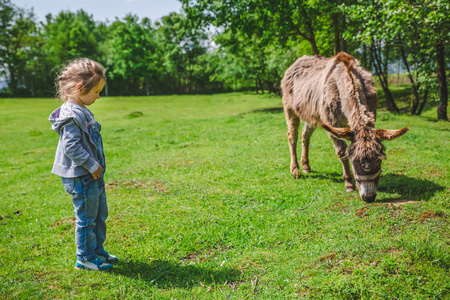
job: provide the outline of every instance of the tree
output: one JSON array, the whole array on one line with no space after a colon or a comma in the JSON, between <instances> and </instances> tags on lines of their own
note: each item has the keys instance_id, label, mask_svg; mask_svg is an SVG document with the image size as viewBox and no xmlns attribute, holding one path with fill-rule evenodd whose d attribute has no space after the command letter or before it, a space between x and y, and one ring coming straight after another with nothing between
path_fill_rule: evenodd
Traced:
<instances>
[{"instance_id":1,"label":"tree","mask_svg":"<svg viewBox=\"0 0 450 300\"><path fill-rule=\"evenodd\" d=\"M34 14L32 10L29 11L15 7L7 0L1 0L0 5L1 10L0 17L0 27L1 31L0 40L0 68L0 72L8 78L8 85L12 96L19 96L19 83L25 86L24 81L27 63L32 56L33 49L36 49L36 25L34 19Z\"/></svg>"},{"instance_id":2,"label":"tree","mask_svg":"<svg viewBox=\"0 0 450 300\"><path fill-rule=\"evenodd\" d=\"M342 3L349 4L356 0L302 0L298 1L290 0L273 1L263 0L246 0L242 1L230 0L209 1L205 0L182 0L184 10L189 21L189 26L196 28L213 25L217 30L215 41L220 47L222 57L231 63L221 67L223 74L217 74L214 78L225 78L226 74L234 74L240 78L245 78L253 81L257 93L267 88L271 92L277 92L279 88L279 83L284 72L295 60L291 55L315 54L329 56L342 50L347 51L348 45L342 33L346 27L345 15L338 5ZM237 70L232 70L232 66L236 66ZM275 53L280 56L275 58ZM231 55L232 59L226 59Z\"/></svg>"},{"instance_id":3,"label":"tree","mask_svg":"<svg viewBox=\"0 0 450 300\"><path fill-rule=\"evenodd\" d=\"M409 76L411 80L414 101L411 104L411 114L420 114L427 99L428 89L434 85L431 80L437 73L437 81L439 86L440 102L438 109L438 119L448 120L447 113L448 92L447 88L446 69L444 46L449 42L450 22L450 7L447 1L438 0L428 1L418 1L414 0L402 1L401 0L386 2L386 7L392 16L390 22L392 23L391 27L395 28L399 39L402 57L404 64L408 71ZM415 79L409 67L408 56L412 56L415 63L416 75ZM422 103L419 108L419 90L424 91L424 98ZM433 62L436 67L432 68Z\"/></svg>"},{"instance_id":4,"label":"tree","mask_svg":"<svg viewBox=\"0 0 450 300\"><path fill-rule=\"evenodd\" d=\"M105 38L97 29L98 25L93 19L92 15L87 14L84 10L80 10L75 13L62 11L55 16L48 14L45 20L39 29L39 40L40 46L36 51L34 60L30 61L29 65L33 68L35 76L35 81L39 82L37 94L44 94L48 96L49 92L54 90L53 84L55 75L58 70L70 60L81 57L86 57L104 63L105 61L100 49L100 45L104 42Z\"/></svg>"},{"instance_id":5,"label":"tree","mask_svg":"<svg viewBox=\"0 0 450 300\"><path fill-rule=\"evenodd\" d=\"M447 0L430 0L426 1L412 0L373 0L357 5L343 6L344 10L350 13L351 21L355 23L354 28L361 28L355 32L347 32L346 35L368 45L378 45L373 49L374 65L378 73L382 71L379 57L384 57L386 62L388 51L379 56L379 50L386 47L399 49L400 57L404 64L412 84L413 100L411 104L411 114L417 114L421 112L428 96L428 91L434 85L433 80L437 74L436 82L438 83L440 103L438 109L438 119L448 120L447 113L448 93L446 75L445 49L450 39L450 7ZM380 76L383 88L386 93L387 81ZM424 98L419 107L419 92L423 92Z\"/></svg>"},{"instance_id":6,"label":"tree","mask_svg":"<svg viewBox=\"0 0 450 300\"><path fill-rule=\"evenodd\" d=\"M196 86L195 81L199 83L194 76L194 72L201 77L203 76L196 67L200 60L203 60L208 48L209 39L207 34L203 28L197 28L188 26L188 21L184 15L176 13L172 13L161 18L161 22L156 22L157 30L157 40L163 54L163 63L166 73L172 85L173 89L180 93L186 92L191 93L205 83Z\"/></svg>"},{"instance_id":7,"label":"tree","mask_svg":"<svg viewBox=\"0 0 450 300\"><path fill-rule=\"evenodd\" d=\"M437 111L437 115L438 119L448 121L447 111L448 99L448 91L446 75L446 66L444 49L450 41L450 6L447 0L440 0L428 1L425 6L422 1L410 0L411 4L415 6L420 11L427 11L423 19L423 26L425 33L427 28L431 28L427 32L433 33L428 37L435 46L437 71L437 76L439 87L439 94L440 102Z\"/></svg>"},{"instance_id":8,"label":"tree","mask_svg":"<svg viewBox=\"0 0 450 300\"><path fill-rule=\"evenodd\" d=\"M355 40L369 48L372 58L372 64L378 77L384 93L386 101L386 107L388 111L395 112L400 112L394 100L388 84L388 71L389 54L391 38L392 33L388 30L378 30L389 24L389 14L385 13L386 8L381 1L385 0L370 0L360 4L343 5L342 8L347 14L350 25L344 35L345 38Z\"/></svg>"},{"instance_id":9,"label":"tree","mask_svg":"<svg viewBox=\"0 0 450 300\"><path fill-rule=\"evenodd\" d=\"M299 40L304 39L310 43L312 54L320 54L320 50L316 41L316 36L317 30L321 28L323 24L323 20L320 16L320 10L314 6L309 5L309 1L303 0L299 0L295 1L291 0L271 1L265 0L222 0L218 1L198 0L180 0L183 4L183 8L187 15L193 26L203 27L212 25L218 28L229 28L233 33L240 32L248 38L252 38L255 34L258 39L266 42L275 41L285 44L291 39Z\"/></svg>"},{"instance_id":10,"label":"tree","mask_svg":"<svg viewBox=\"0 0 450 300\"><path fill-rule=\"evenodd\" d=\"M154 30L151 26L150 19L144 18L140 23L138 17L133 15L127 15L122 22L117 19L111 26L112 31L111 36L111 43L108 58L108 65L111 69L109 73L112 79L116 79L121 81L121 86L132 88L124 92L138 95L142 85L146 84L146 93L149 94L148 81L149 83L149 75L155 73L151 70L155 69L154 62L155 60L153 56L155 52L156 46L152 37Z\"/></svg>"}]
</instances>

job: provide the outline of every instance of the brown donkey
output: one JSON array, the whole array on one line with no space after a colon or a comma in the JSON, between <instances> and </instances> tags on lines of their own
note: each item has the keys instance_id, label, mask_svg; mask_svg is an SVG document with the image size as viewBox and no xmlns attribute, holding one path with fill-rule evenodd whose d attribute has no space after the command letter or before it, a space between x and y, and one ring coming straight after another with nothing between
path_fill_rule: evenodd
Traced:
<instances>
[{"instance_id":1,"label":"brown donkey","mask_svg":"<svg viewBox=\"0 0 450 300\"><path fill-rule=\"evenodd\" d=\"M350 159L360 196L366 202L373 202L376 197L378 181L381 173L381 160L386 157L381 141L393 139L402 135L408 131L406 127L399 130L393 130L375 129L375 125L377 102L377 92L371 74L360 66L354 57L344 52L340 52L337 56L329 58L318 56L304 56L300 58L287 70L281 83L284 110L287 122L288 130L287 135L289 143L291 157L290 170L295 178L300 178L300 173L296 151L300 119L305 122L302 132L302 144L301 165L304 173L310 173L308 154L310 138L315 128L322 127L327 131L334 144L336 153L342 162L346 191L354 191L353 177L350 169L348 160ZM345 140L351 141L348 147Z\"/></svg>"}]
</instances>

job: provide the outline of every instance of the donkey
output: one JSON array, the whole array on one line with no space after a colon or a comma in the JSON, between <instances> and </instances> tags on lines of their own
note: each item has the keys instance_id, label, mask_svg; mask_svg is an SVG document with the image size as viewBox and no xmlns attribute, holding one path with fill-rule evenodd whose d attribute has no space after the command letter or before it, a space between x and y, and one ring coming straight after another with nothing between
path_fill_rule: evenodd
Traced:
<instances>
[{"instance_id":1,"label":"donkey","mask_svg":"<svg viewBox=\"0 0 450 300\"><path fill-rule=\"evenodd\" d=\"M305 122L302 132L302 143L301 164L303 172L308 174L311 170L308 158L309 145L311 136L317 127L324 128L334 143L335 151L342 164L346 191L354 191L355 187L349 165L350 160L361 199L368 203L373 202L376 197L378 183L381 172L381 162L386 156L381 141L394 139L406 133L408 128L396 130L375 129L376 111L378 99L372 76L368 71L361 67L354 57L344 52L340 52L336 56L329 58L318 56L304 56L300 58L286 71L281 83L282 98L288 129L287 134L291 157L290 170L296 179L301 176L296 152L300 119ZM345 140L351 141L348 148Z\"/></svg>"}]
</instances>

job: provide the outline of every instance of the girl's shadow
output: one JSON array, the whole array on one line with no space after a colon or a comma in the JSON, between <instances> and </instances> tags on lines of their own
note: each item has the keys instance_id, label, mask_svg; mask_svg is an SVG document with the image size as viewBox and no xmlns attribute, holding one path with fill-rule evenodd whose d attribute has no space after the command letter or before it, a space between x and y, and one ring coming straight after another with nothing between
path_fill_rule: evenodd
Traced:
<instances>
[{"instance_id":1,"label":"girl's shadow","mask_svg":"<svg viewBox=\"0 0 450 300\"><path fill-rule=\"evenodd\" d=\"M124 261L116 265L112 271L112 273L118 274L132 278L146 281L148 284L156 286L160 288L174 287L189 288L200 285L223 284L227 282L229 283L240 280L241 273L237 270L231 268L221 267L217 271L211 268L194 265L183 265L176 262L156 260L148 263L137 261Z\"/></svg>"}]
</instances>

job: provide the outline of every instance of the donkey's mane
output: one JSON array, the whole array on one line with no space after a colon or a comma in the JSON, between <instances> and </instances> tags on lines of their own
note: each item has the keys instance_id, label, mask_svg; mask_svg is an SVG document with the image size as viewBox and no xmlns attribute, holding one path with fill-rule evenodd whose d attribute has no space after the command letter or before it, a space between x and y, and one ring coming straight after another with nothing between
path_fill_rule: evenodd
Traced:
<instances>
[{"instance_id":1,"label":"donkey's mane","mask_svg":"<svg viewBox=\"0 0 450 300\"><path fill-rule=\"evenodd\" d=\"M384 159L386 156L384 152L385 148L382 144L377 138L375 133L375 129L365 126L357 129L353 131L354 136L353 141L348 148L347 153L349 157L352 161L357 160L361 161L364 159L371 159L369 160L378 159Z\"/></svg>"},{"instance_id":2,"label":"donkey's mane","mask_svg":"<svg viewBox=\"0 0 450 300\"><path fill-rule=\"evenodd\" d=\"M383 159L386 157L384 152L385 148L376 137L375 132L375 112L369 110L367 100L371 96L367 94L366 86L368 81L365 77L365 71L352 56L344 52L340 52L335 58L335 63L343 63L347 69L347 73L350 79L351 85L347 85L348 98L353 109L351 112L346 114L354 134L352 145L348 149L348 155L351 160L376 159Z\"/></svg>"},{"instance_id":3,"label":"donkey's mane","mask_svg":"<svg viewBox=\"0 0 450 300\"><path fill-rule=\"evenodd\" d=\"M351 68L355 62L355 60L353 56L348 54L344 52L339 52L335 57L335 61L344 63L344 64L349 72Z\"/></svg>"},{"instance_id":4,"label":"donkey's mane","mask_svg":"<svg viewBox=\"0 0 450 300\"><path fill-rule=\"evenodd\" d=\"M347 70L347 74L349 79L346 85L350 110L345 112L348 119L351 129L354 130L359 127L364 126L375 127L375 112L369 110L367 100L371 95L367 93L366 87L371 79L367 77L367 71L362 68L352 55L350 55L344 52L341 52L335 56L334 64L338 64L340 63L344 64Z\"/></svg>"}]
</instances>

